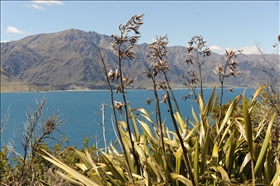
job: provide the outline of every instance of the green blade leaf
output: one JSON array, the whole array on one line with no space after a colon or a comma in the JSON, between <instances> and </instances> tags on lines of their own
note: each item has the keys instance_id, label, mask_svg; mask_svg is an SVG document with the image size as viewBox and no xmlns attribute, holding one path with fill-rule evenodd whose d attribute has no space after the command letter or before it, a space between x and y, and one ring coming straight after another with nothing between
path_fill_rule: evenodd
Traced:
<instances>
[{"instance_id":1,"label":"green blade leaf","mask_svg":"<svg viewBox=\"0 0 280 186\"><path fill-rule=\"evenodd\" d=\"M251 160L251 154L249 153L247 153L240 167L239 173L241 173L245 167Z\"/></svg>"},{"instance_id":2,"label":"green blade leaf","mask_svg":"<svg viewBox=\"0 0 280 186\"><path fill-rule=\"evenodd\" d=\"M220 135L225 126L225 125L228 121L230 117L231 117L234 110L236 106L239 101L239 100L240 99L238 95L231 103L227 111L225 116L219 129L218 134Z\"/></svg>"},{"instance_id":3,"label":"green blade leaf","mask_svg":"<svg viewBox=\"0 0 280 186\"><path fill-rule=\"evenodd\" d=\"M123 182L125 182L126 179L123 172L121 168L115 165L112 159L113 158L110 158L108 154L106 154L103 152L102 151L102 156L100 156L104 161L104 162L107 166L108 170L113 174L114 178L115 178Z\"/></svg>"},{"instance_id":4,"label":"green blade leaf","mask_svg":"<svg viewBox=\"0 0 280 186\"><path fill-rule=\"evenodd\" d=\"M199 154L200 156L199 151L199 143L197 138L195 144L194 160L194 180L196 185L199 185Z\"/></svg>"},{"instance_id":5,"label":"green blade leaf","mask_svg":"<svg viewBox=\"0 0 280 186\"><path fill-rule=\"evenodd\" d=\"M182 133L184 129L184 125L185 125L184 121L181 116L179 112L176 112L174 115L175 120L176 120L179 125L179 129L180 133Z\"/></svg>"},{"instance_id":6,"label":"green blade leaf","mask_svg":"<svg viewBox=\"0 0 280 186\"><path fill-rule=\"evenodd\" d=\"M40 153L38 153L39 155L48 161L52 163L62 169L70 174L78 180L84 184L88 186L98 186L100 185L96 183L85 176L72 168L67 165L49 153L43 149L40 150L44 153L45 153L45 155Z\"/></svg>"},{"instance_id":7,"label":"green blade leaf","mask_svg":"<svg viewBox=\"0 0 280 186\"><path fill-rule=\"evenodd\" d=\"M246 139L248 144L252 159L254 159L253 155L254 155L253 143L253 139L252 134L253 136L252 130L253 132L252 126L251 119L249 114L247 105L245 96L243 93L242 97L243 109L244 118L245 132Z\"/></svg>"},{"instance_id":8,"label":"green blade leaf","mask_svg":"<svg viewBox=\"0 0 280 186\"><path fill-rule=\"evenodd\" d=\"M270 184L272 185L276 184L274 185L279 185L280 183L279 179L280 181L280 166L278 166L278 168L275 174L274 175L274 176Z\"/></svg>"},{"instance_id":9,"label":"green blade leaf","mask_svg":"<svg viewBox=\"0 0 280 186\"><path fill-rule=\"evenodd\" d=\"M202 113L203 116L206 117L208 116L209 112L213 105L213 101L215 94L216 90L216 86L214 86L213 90L209 99L208 98L208 102L205 108Z\"/></svg>"},{"instance_id":10,"label":"green blade leaf","mask_svg":"<svg viewBox=\"0 0 280 186\"><path fill-rule=\"evenodd\" d=\"M83 162L87 169L89 169L93 168L91 163L88 159L85 154L80 151L79 151L75 149L73 149L78 155L80 158L82 162Z\"/></svg>"},{"instance_id":11,"label":"green blade leaf","mask_svg":"<svg viewBox=\"0 0 280 186\"><path fill-rule=\"evenodd\" d=\"M140 139L140 135L139 130L135 121L135 117L134 119L135 115L134 116L133 112L130 107L130 105L128 105L129 114L130 120L131 118L133 128L134 130L136 140L138 143Z\"/></svg>"},{"instance_id":12,"label":"green blade leaf","mask_svg":"<svg viewBox=\"0 0 280 186\"><path fill-rule=\"evenodd\" d=\"M72 184L72 185L79 186L83 186L83 184L77 181L62 173L58 171L57 170L57 174L58 174L68 182Z\"/></svg>"},{"instance_id":13,"label":"green blade leaf","mask_svg":"<svg viewBox=\"0 0 280 186\"><path fill-rule=\"evenodd\" d=\"M171 173L172 178L176 180L178 180L184 184L184 185L189 186L193 186L192 182L188 179L182 175L173 173Z\"/></svg>"},{"instance_id":14,"label":"green blade leaf","mask_svg":"<svg viewBox=\"0 0 280 186\"><path fill-rule=\"evenodd\" d=\"M253 99L252 97L251 103L254 103L257 97L263 89L264 89L266 85L261 85L263 86L260 86L254 94Z\"/></svg>"},{"instance_id":15,"label":"green blade leaf","mask_svg":"<svg viewBox=\"0 0 280 186\"><path fill-rule=\"evenodd\" d=\"M176 163L176 173L180 174L181 164L182 159L183 155L183 151L181 145L177 150L176 155L175 153Z\"/></svg>"},{"instance_id":16,"label":"green blade leaf","mask_svg":"<svg viewBox=\"0 0 280 186\"><path fill-rule=\"evenodd\" d=\"M227 181L227 182L231 183L231 182L227 173L222 166L218 166L217 169L220 173L222 177L222 179Z\"/></svg>"},{"instance_id":17,"label":"green blade leaf","mask_svg":"<svg viewBox=\"0 0 280 186\"><path fill-rule=\"evenodd\" d=\"M267 129L265 138L260 152L254 169L255 175L263 162L264 164L264 162L266 158L266 153L269 145L271 130L274 120L276 116L276 113L274 113L270 121L269 125Z\"/></svg>"}]
</instances>

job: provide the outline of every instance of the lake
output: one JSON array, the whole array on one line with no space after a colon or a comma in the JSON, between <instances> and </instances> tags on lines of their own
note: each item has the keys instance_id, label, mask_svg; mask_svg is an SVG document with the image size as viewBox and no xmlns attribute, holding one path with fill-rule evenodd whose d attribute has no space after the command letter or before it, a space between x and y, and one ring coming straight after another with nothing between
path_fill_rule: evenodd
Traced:
<instances>
[{"instance_id":1,"label":"lake","mask_svg":"<svg viewBox=\"0 0 280 186\"><path fill-rule=\"evenodd\" d=\"M23 129L24 123L27 119L25 115L29 107L35 110L36 106L36 99L41 100L44 96L47 100L45 106L44 118L45 117L51 116L53 111L57 110L62 119L67 120L59 129L69 141L69 145L74 145L78 148L82 148L84 137L89 136L89 145L97 143L98 147L103 147L102 134L102 126L97 121L101 122L101 103L111 103L110 98L110 91L106 90L93 91L66 91L44 92L31 92L9 93L1 93L1 121L10 105L10 115L8 124L1 136L1 146L5 145L11 140L20 153L21 146L20 139ZM151 115L155 108L154 100L149 106L145 102L147 98L153 98L153 92L150 90L127 90L127 101L129 101L132 109L138 107L145 108ZM197 103L192 99L183 100L182 96L189 93L189 89L179 89L174 91L175 96L179 104L180 110L185 120L188 116L192 122L191 110L192 106L197 112ZM116 138L111 123L111 108L106 106L105 116L106 120L105 122L107 139L107 143L113 142ZM243 93L244 88L236 88L233 93L228 91L224 96L223 102L231 100L238 95ZM163 103L161 105L163 118L167 118L165 125L172 129L173 127L169 120L167 104ZM204 94L206 101L212 92L212 89L205 89ZM123 102L120 94L115 95L115 100ZM246 96L248 97L252 95L251 91L247 89ZM55 137L60 138L62 134L58 133L55 133ZM159 95L162 95L162 91L159 91ZM218 92L221 89L217 89Z\"/></svg>"}]
</instances>

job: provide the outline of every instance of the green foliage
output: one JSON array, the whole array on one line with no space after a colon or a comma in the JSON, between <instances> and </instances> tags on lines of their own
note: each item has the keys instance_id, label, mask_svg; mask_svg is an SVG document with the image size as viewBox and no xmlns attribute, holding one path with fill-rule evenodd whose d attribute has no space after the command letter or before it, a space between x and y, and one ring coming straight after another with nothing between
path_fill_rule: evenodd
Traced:
<instances>
[{"instance_id":1,"label":"green foliage","mask_svg":"<svg viewBox=\"0 0 280 186\"><path fill-rule=\"evenodd\" d=\"M279 176L279 170L275 156L272 152L271 131L276 113L271 117L263 117L262 124L268 126L263 128L255 127L253 120L253 112L256 107L253 103L256 99L248 100L242 94L242 104L239 95L229 105L224 118L221 121L217 119L214 125L210 125L212 118L210 116L214 110L216 97L214 88L212 95L207 104L200 102L200 117L193 124L194 128L187 128L189 123L185 122L178 113L173 114L182 131L186 130L181 135L184 141L184 147L189 155L195 182L195 185L224 185L253 184L257 185L264 184L273 184ZM154 185L158 184L177 185L193 185L188 175L187 163L183 159L183 151L177 134L165 127L163 135L165 144L166 164L159 144L160 136L156 128L152 129L153 120L145 109L131 109L130 114L137 124L135 127L140 127L142 132L137 133L139 136L138 141L134 134L131 135L135 141L134 146L141 168L139 174L133 174L134 182L135 185ZM71 179L86 184L88 183L82 179L84 175L91 180L94 184L109 185L128 185L133 184L129 178L123 154L119 152L111 145L107 154L103 152L99 157L99 161L87 152L75 151L80 158L81 163L75 165L78 169L73 177L73 169L62 167L63 162L50 154L45 152L42 156L55 164L71 175ZM122 121L121 136L126 146L130 147L129 136L124 129L126 124ZM264 132L266 134L264 139L260 141L255 140L259 134ZM129 162L132 169L134 157L129 155ZM242 111L239 115L235 113ZM167 184L165 180L169 180Z\"/></svg>"}]
</instances>

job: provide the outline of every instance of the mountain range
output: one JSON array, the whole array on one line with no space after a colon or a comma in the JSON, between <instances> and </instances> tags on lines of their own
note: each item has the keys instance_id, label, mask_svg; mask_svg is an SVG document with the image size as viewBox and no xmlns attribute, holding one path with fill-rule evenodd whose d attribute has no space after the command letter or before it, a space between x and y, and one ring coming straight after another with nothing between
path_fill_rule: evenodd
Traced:
<instances>
[{"instance_id":1,"label":"mountain range","mask_svg":"<svg viewBox=\"0 0 280 186\"><path fill-rule=\"evenodd\" d=\"M17 88L11 89L12 86L17 86L21 83L23 87L30 87L26 90L58 90L81 89L107 89L108 87L106 83L104 71L98 51L99 47L106 63L107 69L117 69L118 61L110 47L113 41L112 37L94 32L87 32L75 29L72 29L54 33L32 35L16 41L1 43L1 91L17 91ZM133 60L124 60L122 70L125 74L129 74L134 81L130 88L147 88L151 86L151 81L141 73L149 67L151 62L146 56L149 49L149 43L135 44L134 50L137 57ZM263 61L260 55L249 55L239 54L237 58L237 69L241 71L242 75L236 77L226 78L225 85L235 87L256 86L263 82L258 81L260 71L255 68ZM174 88L183 88L185 80L183 76L188 71L195 68L185 63L187 56L187 52L186 47L180 46L167 46L168 56L168 64L170 67L168 74L169 81ZM225 63L225 56L213 53L205 62L202 68L204 86L211 86L216 83L219 84L219 77L212 71L217 65ZM10 89L5 89L9 85Z\"/></svg>"}]
</instances>

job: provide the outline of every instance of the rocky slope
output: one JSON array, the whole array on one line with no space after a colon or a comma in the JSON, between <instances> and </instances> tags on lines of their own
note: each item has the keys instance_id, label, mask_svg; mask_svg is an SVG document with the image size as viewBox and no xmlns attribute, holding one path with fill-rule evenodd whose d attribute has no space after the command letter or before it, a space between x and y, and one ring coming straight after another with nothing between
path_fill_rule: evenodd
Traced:
<instances>
[{"instance_id":1,"label":"rocky slope","mask_svg":"<svg viewBox=\"0 0 280 186\"><path fill-rule=\"evenodd\" d=\"M117 68L117 60L110 48L109 48L112 41L112 37L92 32L86 32L74 29L71 29L55 33L32 35L20 40L6 43L1 43L1 66L9 75L14 77L23 82L39 86L52 87L52 89L70 89L76 87L94 89L107 88L103 69L97 48L100 47L103 56L104 56L107 68ZM137 44L134 49L136 53L136 59L132 61L126 60L123 61L123 72L130 75L135 82L131 88L144 88L149 86L147 78L141 73L149 67L150 62L146 57L149 47L145 42L144 44ZM258 83L258 72L255 68L259 62L260 56L256 55L244 55L242 54L237 57L238 64L237 68L242 72L242 76L234 78L230 78L226 79L226 84L230 86L239 86L256 85ZM186 55L186 48L181 46L170 46L168 49L168 60L171 67L168 75L171 83L176 87L183 87L184 80L183 75L193 67L185 63ZM217 75L213 73L213 70L218 63L224 64L224 57L213 52L203 67L203 80L206 85L218 84L218 79Z\"/></svg>"}]
</instances>

